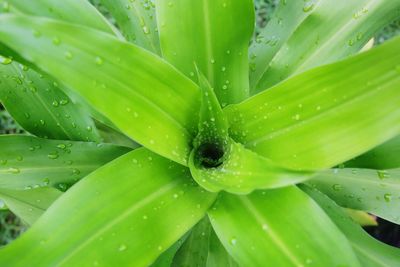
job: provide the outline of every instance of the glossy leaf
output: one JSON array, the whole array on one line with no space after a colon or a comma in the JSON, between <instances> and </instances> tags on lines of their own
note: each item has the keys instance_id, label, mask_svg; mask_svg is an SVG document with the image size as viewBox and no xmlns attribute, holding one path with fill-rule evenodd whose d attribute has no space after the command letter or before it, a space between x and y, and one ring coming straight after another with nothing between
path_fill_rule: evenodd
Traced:
<instances>
[{"instance_id":1,"label":"glossy leaf","mask_svg":"<svg viewBox=\"0 0 400 267\"><path fill-rule=\"evenodd\" d=\"M244 144L249 148L262 155L271 159L277 163L294 169L321 169L334 166L365 152L399 134L400 130L399 88L400 84L400 37L369 51L340 62L314 69L294 77L237 105L233 105L227 108L226 112L231 125L231 135L235 140Z\"/></svg>"},{"instance_id":2,"label":"glossy leaf","mask_svg":"<svg viewBox=\"0 0 400 267\"><path fill-rule=\"evenodd\" d=\"M388 0L365 0L346 2L340 2L333 0L313 0L309 1L281 1L281 6L277 11L274 17L257 39L258 41L252 46L250 55L252 67L254 71L251 78L254 92L259 92L271 86L292 75L320 65L330 63L356 53L383 27L391 22L400 15L400 2Z\"/></svg>"},{"instance_id":3,"label":"glossy leaf","mask_svg":"<svg viewBox=\"0 0 400 267\"><path fill-rule=\"evenodd\" d=\"M160 54L160 49L155 10L155 5L153 0L139 0L135 1L117 0L100 0L101 4L106 7L108 11L112 14L116 21L120 30L126 39L127 40L157 54Z\"/></svg>"},{"instance_id":4,"label":"glossy leaf","mask_svg":"<svg viewBox=\"0 0 400 267\"><path fill-rule=\"evenodd\" d=\"M205 217L191 230L190 234L175 256L173 262L170 266L179 267L187 267L191 266L202 267L233 267L237 265L224 248L213 230L209 221L208 217Z\"/></svg>"},{"instance_id":5,"label":"glossy leaf","mask_svg":"<svg viewBox=\"0 0 400 267\"><path fill-rule=\"evenodd\" d=\"M258 191L246 196L237 196L221 193L216 203L209 212L210 219L214 229L227 250L241 266L306 266L310 264L317 266L360 266L352 250L345 237L311 198L296 187L288 187L281 189L262 191Z\"/></svg>"},{"instance_id":6,"label":"glossy leaf","mask_svg":"<svg viewBox=\"0 0 400 267\"><path fill-rule=\"evenodd\" d=\"M359 210L364 210L390 221L400 224L400 169L386 170L354 169L334 169L332 170L323 172L312 179L309 183L334 200L340 205L346 207Z\"/></svg>"},{"instance_id":7,"label":"glossy leaf","mask_svg":"<svg viewBox=\"0 0 400 267\"><path fill-rule=\"evenodd\" d=\"M149 266L151 267L170 267L173 261L173 259L176 253L186 239L188 235L188 233L187 233L183 236L176 242L164 252L160 255L154 263Z\"/></svg>"},{"instance_id":8,"label":"glossy leaf","mask_svg":"<svg viewBox=\"0 0 400 267\"><path fill-rule=\"evenodd\" d=\"M357 157L345 163L344 165L349 168L353 167L358 168L380 169L380 170L396 168L400 168L400 136L397 136L381 145L368 152Z\"/></svg>"},{"instance_id":9,"label":"glossy leaf","mask_svg":"<svg viewBox=\"0 0 400 267\"><path fill-rule=\"evenodd\" d=\"M54 201L62 195L63 193L53 188L37 188L35 189L22 191L5 189L0 189L0 199L4 201L9 209L26 223L31 226L51 205Z\"/></svg>"},{"instance_id":10,"label":"glossy leaf","mask_svg":"<svg viewBox=\"0 0 400 267\"><path fill-rule=\"evenodd\" d=\"M117 40L109 35L78 26L67 24L52 20L29 17L2 15L0 19L0 36L1 42L12 47L22 56L82 95L89 103L112 121L120 130L139 143L166 157L182 164L186 164L190 149L190 145L197 121L193 120L199 109L199 91L196 85L158 57L136 46ZM61 41L60 45L55 45L50 41L57 35ZM42 35L39 39L31 34L33 29L40 31ZM112 109L108 108L113 103L119 103Z\"/></svg>"},{"instance_id":11,"label":"glossy leaf","mask_svg":"<svg viewBox=\"0 0 400 267\"><path fill-rule=\"evenodd\" d=\"M197 1L177 0L168 1L160 0L156 2L157 16L161 47L163 56L185 74L197 82L196 72L193 62L197 65L202 73L203 72L214 89L222 106L227 104L240 102L249 95L248 72L248 44L254 28L254 9L252 0L233 1L219 0L201 0ZM243 22L240 23L236 20L240 17Z\"/></svg>"},{"instance_id":12,"label":"glossy leaf","mask_svg":"<svg viewBox=\"0 0 400 267\"><path fill-rule=\"evenodd\" d=\"M376 240L367 233L357 224L353 221L330 199L316 190L303 186L302 189L315 199L318 203L346 236L358 257L363 267L395 267L400 265L400 249L389 246Z\"/></svg>"},{"instance_id":13,"label":"glossy leaf","mask_svg":"<svg viewBox=\"0 0 400 267\"><path fill-rule=\"evenodd\" d=\"M32 15L46 17L63 20L67 22L81 24L95 29L114 34L115 32L112 26L88 1L84 0L73 1L69 0L64 1L52 0L37 0L33 1L17 0L0 0L0 4L8 8L3 8L3 12L0 9L0 13L9 13Z\"/></svg>"},{"instance_id":14,"label":"glossy leaf","mask_svg":"<svg viewBox=\"0 0 400 267\"><path fill-rule=\"evenodd\" d=\"M52 139L67 140L96 141L100 141L100 137L91 118L81 109L74 105L69 97L58 88L56 83L30 69L15 62L6 65L0 64L0 75L1 79L0 88L0 100L15 120L27 131L39 137L44 137Z\"/></svg>"},{"instance_id":15,"label":"glossy leaf","mask_svg":"<svg viewBox=\"0 0 400 267\"><path fill-rule=\"evenodd\" d=\"M28 136L4 135L0 137L0 188L15 189L27 189L46 186L54 186L60 189L65 190L67 186L72 184L104 164L130 151L129 148L111 145L82 142L47 140Z\"/></svg>"},{"instance_id":16,"label":"glossy leaf","mask_svg":"<svg viewBox=\"0 0 400 267\"><path fill-rule=\"evenodd\" d=\"M106 266L148 266L162 253L203 217L206 211L215 199L215 195L208 193L201 189L191 180L187 169L144 149L138 149L112 162L88 176L74 186L55 202L27 233L0 252L0 265L24 266L28 265L32 266L87 266L91 265ZM18 257L22 252L25 257ZM68 232L68 238L64 237Z\"/></svg>"},{"instance_id":17,"label":"glossy leaf","mask_svg":"<svg viewBox=\"0 0 400 267\"><path fill-rule=\"evenodd\" d=\"M247 194L256 189L277 188L299 183L311 178L313 173L309 172L298 171L287 169L276 164L267 158L261 156L240 144L230 140L223 157L222 164L216 167L209 168L202 166L197 162L195 153L192 152L189 163L190 168L193 178L203 187L212 192L218 192L222 190L236 194Z\"/></svg>"}]
</instances>

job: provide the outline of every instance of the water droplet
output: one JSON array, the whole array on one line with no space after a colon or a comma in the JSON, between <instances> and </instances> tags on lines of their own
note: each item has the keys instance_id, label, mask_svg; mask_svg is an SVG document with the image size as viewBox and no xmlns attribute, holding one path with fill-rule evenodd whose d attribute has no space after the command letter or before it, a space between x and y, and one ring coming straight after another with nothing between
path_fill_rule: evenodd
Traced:
<instances>
[{"instance_id":1,"label":"water droplet","mask_svg":"<svg viewBox=\"0 0 400 267\"><path fill-rule=\"evenodd\" d=\"M55 99L52 103L52 104L54 107L58 107L59 106L59 102L56 100Z\"/></svg>"},{"instance_id":2,"label":"water droplet","mask_svg":"<svg viewBox=\"0 0 400 267\"><path fill-rule=\"evenodd\" d=\"M392 199L392 195L393 194L388 193L384 194L384 199L386 202L390 202Z\"/></svg>"},{"instance_id":3,"label":"water droplet","mask_svg":"<svg viewBox=\"0 0 400 267\"><path fill-rule=\"evenodd\" d=\"M22 161L23 159L23 157L21 156L17 156L16 160L17 158L17 161Z\"/></svg>"},{"instance_id":4,"label":"water droplet","mask_svg":"<svg viewBox=\"0 0 400 267\"><path fill-rule=\"evenodd\" d=\"M44 178L43 181L44 186L48 186L50 184L50 180L48 178Z\"/></svg>"},{"instance_id":5,"label":"water droplet","mask_svg":"<svg viewBox=\"0 0 400 267\"><path fill-rule=\"evenodd\" d=\"M127 248L128 247L124 244L121 244L118 249L118 251L125 251Z\"/></svg>"},{"instance_id":6,"label":"water droplet","mask_svg":"<svg viewBox=\"0 0 400 267\"><path fill-rule=\"evenodd\" d=\"M95 61L96 65L102 65L104 62L102 58L98 56L95 58Z\"/></svg>"},{"instance_id":7,"label":"water droplet","mask_svg":"<svg viewBox=\"0 0 400 267\"><path fill-rule=\"evenodd\" d=\"M382 180L386 178L389 178L390 176L388 172L389 171L383 170L377 170L378 178Z\"/></svg>"},{"instance_id":8,"label":"water droplet","mask_svg":"<svg viewBox=\"0 0 400 267\"><path fill-rule=\"evenodd\" d=\"M230 244L234 246L237 244L237 239L236 238L232 238L230 241Z\"/></svg>"},{"instance_id":9,"label":"water droplet","mask_svg":"<svg viewBox=\"0 0 400 267\"><path fill-rule=\"evenodd\" d=\"M1 64L6 65L11 64L13 60L10 58L8 58L0 56L0 60Z\"/></svg>"},{"instance_id":10,"label":"water droplet","mask_svg":"<svg viewBox=\"0 0 400 267\"><path fill-rule=\"evenodd\" d=\"M67 99L62 99L64 100L60 100L59 103L61 105L65 105L69 103L69 100Z\"/></svg>"},{"instance_id":11,"label":"water droplet","mask_svg":"<svg viewBox=\"0 0 400 267\"><path fill-rule=\"evenodd\" d=\"M340 191L342 188L343 187L339 184L335 184L332 186L333 190L338 191Z\"/></svg>"},{"instance_id":12,"label":"water droplet","mask_svg":"<svg viewBox=\"0 0 400 267\"><path fill-rule=\"evenodd\" d=\"M266 231L268 230L268 225L267 224L263 224L262 227L263 230Z\"/></svg>"},{"instance_id":13,"label":"water droplet","mask_svg":"<svg viewBox=\"0 0 400 267\"><path fill-rule=\"evenodd\" d=\"M8 168L7 172L13 174L19 174L20 173L20 169L18 168L17 168L12 167Z\"/></svg>"},{"instance_id":14,"label":"water droplet","mask_svg":"<svg viewBox=\"0 0 400 267\"><path fill-rule=\"evenodd\" d=\"M0 159L0 165L6 165L7 164L7 160L2 159L1 161Z\"/></svg>"},{"instance_id":15,"label":"water droplet","mask_svg":"<svg viewBox=\"0 0 400 267\"><path fill-rule=\"evenodd\" d=\"M41 36L41 32L37 30L34 30L33 33L34 37L38 38L39 37Z\"/></svg>"},{"instance_id":16,"label":"water droplet","mask_svg":"<svg viewBox=\"0 0 400 267\"><path fill-rule=\"evenodd\" d=\"M52 152L54 153L49 153L48 156L49 159L57 159L59 156L57 152Z\"/></svg>"},{"instance_id":17,"label":"water droplet","mask_svg":"<svg viewBox=\"0 0 400 267\"><path fill-rule=\"evenodd\" d=\"M310 1L306 2L303 8L304 13L305 12L309 12L313 9L315 5L314 2Z\"/></svg>"},{"instance_id":18,"label":"water droplet","mask_svg":"<svg viewBox=\"0 0 400 267\"><path fill-rule=\"evenodd\" d=\"M52 40L52 43L57 46L60 45L61 41L58 37L54 37Z\"/></svg>"},{"instance_id":19,"label":"water droplet","mask_svg":"<svg viewBox=\"0 0 400 267\"><path fill-rule=\"evenodd\" d=\"M74 57L73 56L72 52L68 51L67 52L66 51L64 55L66 59L70 60Z\"/></svg>"},{"instance_id":20,"label":"water droplet","mask_svg":"<svg viewBox=\"0 0 400 267\"><path fill-rule=\"evenodd\" d=\"M349 47L350 46L353 46L354 44L354 40L352 39L351 38L348 42Z\"/></svg>"}]
</instances>

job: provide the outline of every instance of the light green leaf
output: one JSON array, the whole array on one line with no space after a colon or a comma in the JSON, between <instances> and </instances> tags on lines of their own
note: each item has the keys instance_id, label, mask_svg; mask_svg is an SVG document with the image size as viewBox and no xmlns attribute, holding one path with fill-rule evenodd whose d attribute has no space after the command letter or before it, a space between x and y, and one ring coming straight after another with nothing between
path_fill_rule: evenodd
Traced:
<instances>
[{"instance_id":1,"label":"light green leaf","mask_svg":"<svg viewBox=\"0 0 400 267\"><path fill-rule=\"evenodd\" d=\"M157 54L161 54L155 12L155 5L153 0L139 0L135 1L117 0L100 0L101 4L106 7L108 11L112 14L116 21L120 30L126 39L131 42Z\"/></svg>"},{"instance_id":2,"label":"light green leaf","mask_svg":"<svg viewBox=\"0 0 400 267\"><path fill-rule=\"evenodd\" d=\"M0 64L0 100L15 120L27 131L39 137L44 137L53 139L66 140L100 141L100 137L91 118L82 110L72 103L70 98L58 88L56 83L30 69L15 62L7 65Z\"/></svg>"},{"instance_id":3,"label":"light green leaf","mask_svg":"<svg viewBox=\"0 0 400 267\"><path fill-rule=\"evenodd\" d=\"M390 140L368 152L345 163L344 165L348 168L354 167L359 168L379 169L383 170L385 169L400 168L400 136L396 136L396 137Z\"/></svg>"},{"instance_id":4,"label":"light green leaf","mask_svg":"<svg viewBox=\"0 0 400 267\"><path fill-rule=\"evenodd\" d=\"M400 265L400 249L389 246L376 240L367 233L357 224L353 221L330 199L316 190L302 185L302 189L308 194L313 197L346 236L358 257L363 267L395 267Z\"/></svg>"},{"instance_id":5,"label":"light green leaf","mask_svg":"<svg viewBox=\"0 0 400 267\"><path fill-rule=\"evenodd\" d=\"M242 144L230 140L229 145L227 145L222 158L222 164L212 167L202 165L198 158L205 153L206 157L215 151L208 147L205 150L193 151L190 157L189 165L193 178L203 187L212 192L218 192L222 190L236 194L247 194L256 189L276 188L296 184L311 178L313 173L309 172L297 171L284 168L250 150L245 148Z\"/></svg>"},{"instance_id":6,"label":"light green leaf","mask_svg":"<svg viewBox=\"0 0 400 267\"><path fill-rule=\"evenodd\" d=\"M400 89L400 37L376 48L343 61L314 69L294 77L237 105L233 105L226 108L226 112L231 125L231 135L235 140L244 144L249 148L260 154L271 159L277 163L295 169L321 169L331 167L357 156L396 136L400 133L400 111L399 107Z\"/></svg>"},{"instance_id":7,"label":"light green leaf","mask_svg":"<svg viewBox=\"0 0 400 267\"><path fill-rule=\"evenodd\" d=\"M237 266L237 265L224 248L213 230L209 221L208 217L204 217L191 231L188 237L175 256L171 266L180 267L224 267Z\"/></svg>"},{"instance_id":8,"label":"light green leaf","mask_svg":"<svg viewBox=\"0 0 400 267\"><path fill-rule=\"evenodd\" d=\"M153 54L131 44L119 41L107 34L81 27L47 19L20 16L2 15L0 19L0 38L3 43L12 47L22 56L82 95L89 103L112 121L116 127L139 143L164 156L182 164L187 164L190 148L197 121L193 119L198 112L200 104L200 94L196 85L164 61ZM55 45L50 41L57 35L61 41L59 45ZM38 30L43 34L38 38L32 34L32 30ZM113 110L108 107L114 103Z\"/></svg>"},{"instance_id":9,"label":"light green leaf","mask_svg":"<svg viewBox=\"0 0 400 267\"><path fill-rule=\"evenodd\" d=\"M167 249L204 216L206 211L215 199L215 195L206 192L198 187L191 179L188 169L144 149L137 149L99 169L75 185L56 201L28 232L4 249L0 250L0 265L25 266L148 266L163 252ZM64 237L68 232L68 238Z\"/></svg>"},{"instance_id":10,"label":"light green leaf","mask_svg":"<svg viewBox=\"0 0 400 267\"><path fill-rule=\"evenodd\" d=\"M53 188L36 188L36 189L20 191L14 190L0 189L0 199L4 201L10 210L25 222L29 225L32 225L47 209L58 198L63 194L59 191Z\"/></svg>"},{"instance_id":11,"label":"light green leaf","mask_svg":"<svg viewBox=\"0 0 400 267\"><path fill-rule=\"evenodd\" d=\"M319 190L331 198L340 205L349 208L366 211L390 221L400 224L400 169L387 170L353 169L336 169L322 172L313 178L308 184L315 186Z\"/></svg>"},{"instance_id":12,"label":"light green leaf","mask_svg":"<svg viewBox=\"0 0 400 267\"><path fill-rule=\"evenodd\" d=\"M201 0L197 1L177 0L166 1L158 0L156 4L158 28L160 32L160 42L163 56L185 74L196 82L194 62L205 75L215 91L222 106L232 103L240 102L249 95L248 70L248 45L254 29L254 8L252 0L231 1L221 0ZM243 21L238 23L238 17Z\"/></svg>"},{"instance_id":13,"label":"light green leaf","mask_svg":"<svg viewBox=\"0 0 400 267\"><path fill-rule=\"evenodd\" d=\"M292 75L320 65L330 63L356 53L383 27L388 24L400 15L400 2L389 0L374 0L344 1L339 2L335 0L311 0L307 1L281 1L281 7L277 9L274 17L257 39L258 41L252 46L250 55L253 72L251 79L254 92L259 92L283 80Z\"/></svg>"},{"instance_id":14,"label":"light green leaf","mask_svg":"<svg viewBox=\"0 0 400 267\"><path fill-rule=\"evenodd\" d=\"M27 189L45 186L55 186L65 191L67 186L72 184L104 164L130 151L129 148L110 145L85 142L47 140L28 136L4 135L0 137L0 188L15 189Z\"/></svg>"},{"instance_id":15,"label":"light green leaf","mask_svg":"<svg viewBox=\"0 0 400 267\"><path fill-rule=\"evenodd\" d=\"M68 22L80 24L115 35L116 31L112 26L90 3L86 0L67 0L63 1L55 0L36 0L32 1L18 0L0 0L0 5L3 6L3 10L0 9L0 13L9 13L32 15L58 19Z\"/></svg>"},{"instance_id":16,"label":"light green leaf","mask_svg":"<svg viewBox=\"0 0 400 267\"><path fill-rule=\"evenodd\" d=\"M295 186L274 190L258 191L246 196L237 196L221 193L216 203L209 212L211 223L224 246L237 262L242 266L305 266L309 265L318 266L360 266L352 250L345 237L316 203L304 193Z\"/></svg>"}]
</instances>

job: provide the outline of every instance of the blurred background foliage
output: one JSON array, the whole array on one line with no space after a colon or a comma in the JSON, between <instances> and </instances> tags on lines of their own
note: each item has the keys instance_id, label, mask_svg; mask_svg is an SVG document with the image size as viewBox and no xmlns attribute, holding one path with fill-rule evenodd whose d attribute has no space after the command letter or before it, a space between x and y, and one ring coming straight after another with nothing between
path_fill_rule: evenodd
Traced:
<instances>
[{"instance_id":1,"label":"blurred background foliage","mask_svg":"<svg viewBox=\"0 0 400 267\"><path fill-rule=\"evenodd\" d=\"M26 228L22 222L4 206L4 203L0 201L0 246L3 246L9 243L20 235ZM400 226L385 221L378 218L379 225L376 227L367 227L366 230L372 235L386 243L395 246L400 247ZM255 36L266 26L280 0L254 0L256 11L256 23ZM24 133L23 129L12 119L8 113L0 103L0 134L19 134ZM391 38L400 34L400 18L377 33L374 39L375 45L378 45ZM115 23L113 19L105 8L100 5L98 0L89 0L113 23Z\"/></svg>"}]
</instances>

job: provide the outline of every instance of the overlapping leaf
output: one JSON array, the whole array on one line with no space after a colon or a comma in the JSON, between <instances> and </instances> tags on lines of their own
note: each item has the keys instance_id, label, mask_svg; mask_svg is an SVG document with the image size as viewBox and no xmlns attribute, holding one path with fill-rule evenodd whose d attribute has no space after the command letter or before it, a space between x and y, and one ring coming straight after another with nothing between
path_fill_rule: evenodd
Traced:
<instances>
[{"instance_id":1,"label":"overlapping leaf","mask_svg":"<svg viewBox=\"0 0 400 267\"><path fill-rule=\"evenodd\" d=\"M357 255L362 266L369 267L395 267L400 265L400 249L389 246L376 240L367 233L357 224L341 211L339 207L330 199L316 190L303 186L302 189L315 199L318 203L346 236Z\"/></svg>"},{"instance_id":2,"label":"overlapping leaf","mask_svg":"<svg viewBox=\"0 0 400 267\"><path fill-rule=\"evenodd\" d=\"M222 193L213 207L209 212L211 222L217 234L227 250L241 266L306 266L310 264L316 266L360 266L350 246L345 237L314 201L296 187L285 187L287 188L265 191L258 191L246 196L236 196Z\"/></svg>"},{"instance_id":3,"label":"overlapping leaf","mask_svg":"<svg viewBox=\"0 0 400 267\"><path fill-rule=\"evenodd\" d=\"M27 136L19 136L7 135L5 136L0 136L0 188L13 189L27 189L46 186L54 186L64 190L69 186L104 164L130 151L129 148L105 144L99 144L87 142L60 141L43 139Z\"/></svg>"},{"instance_id":4,"label":"overlapping leaf","mask_svg":"<svg viewBox=\"0 0 400 267\"><path fill-rule=\"evenodd\" d=\"M155 6L153 0L139 0L135 1L117 0L100 0L100 3L106 7L108 11L112 14L124 36L128 40L144 48L157 54L160 54L160 50L158 33L155 12Z\"/></svg>"},{"instance_id":5,"label":"overlapping leaf","mask_svg":"<svg viewBox=\"0 0 400 267\"><path fill-rule=\"evenodd\" d=\"M208 193L201 189L191 180L187 169L169 160L164 159L145 149L138 149L114 161L86 177L60 197L26 234L0 252L0 262L2 266L10 265L15 267L28 265L39 266L55 265L60 266L92 265L105 266L149 266L162 252L167 249L204 216L206 211L215 199L215 195Z\"/></svg>"},{"instance_id":6,"label":"overlapping leaf","mask_svg":"<svg viewBox=\"0 0 400 267\"><path fill-rule=\"evenodd\" d=\"M400 224L400 169L385 170L357 169L342 169L336 168L332 170L323 172L312 179L309 184L315 186L319 190L334 200L340 205L349 208L367 211L378 216L390 221Z\"/></svg>"},{"instance_id":7,"label":"overlapping leaf","mask_svg":"<svg viewBox=\"0 0 400 267\"><path fill-rule=\"evenodd\" d=\"M331 167L365 152L399 134L400 130L399 88L400 84L400 39L398 38L369 51L340 62L311 70L294 77L264 92L259 94L240 104L230 106L225 110L231 124L231 133L235 140L245 144L248 148L279 163L289 167L303 169L317 169Z\"/></svg>"},{"instance_id":8,"label":"overlapping leaf","mask_svg":"<svg viewBox=\"0 0 400 267\"><path fill-rule=\"evenodd\" d=\"M100 141L100 137L91 118L81 109L74 105L69 97L59 89L55 83L45 77L30 69L17 63L12 62L6 65L0 64L0 100L15 120L27 131L37 136L61 140Z\"/></svg>"},{"instance_id":9,"label":"overlapping leaf","mask_svg":"<svg viewBox=\"0 0 400 267\"><path fill-rule=\"evenodd\" d=\"M366 0L346 2L340 2L333 0L309 0L305 1L282 1L273 18L261 34L257 38L251 49L250 55L252 68L251 81L253 92L259 92L294 74L317 66L335 61L356 53L372 38L377 31L400 15L400 2L388 0Z\"/></svg>"},{"instance_id":10,"label":"overlapping leaf","mask_svg":"<svg viewBox=\"0 0 400 267\"><path fill-rule=\"evenodd\" d=\"M26 59L34 63L43 70L78 92L94 107L109 118L119 129L139 143L168 158L172 159L182 164L186 164L189 152L192 135L195 130L193 123L198 123L192 118L198 112L199 102L199 92L196 85L158 57L138 47L118 40L110 35L78 26L47 19L20 16L2 15L0 19L0 34L1 42L12 47ZM54 44L51 40L56 36L60 39L60 44ZM32 34L34 30L41 32L39 37ZM112 103L113 109L108 108Z\"/></svg>"},{"instance_id":11,"label":"overlapping leaf","mask_svg":"<svg viewBox=\"0 0 400 267\"><path fill-rule=\"evenodd\" d=\"M205 74L215 91L222 106L231 103L236 103L241 101L249 95L248 73L248 44L254 28L254 8L252 0L233 1L219 0L201 0L197 1L177 0L166 1L158 0L156 6L162 53L165 58L190 78L197 81L194 63L198 66L201 72ZM240 17L243 22L240 23L236 20Z\"/></svg>"}]
</instances>

